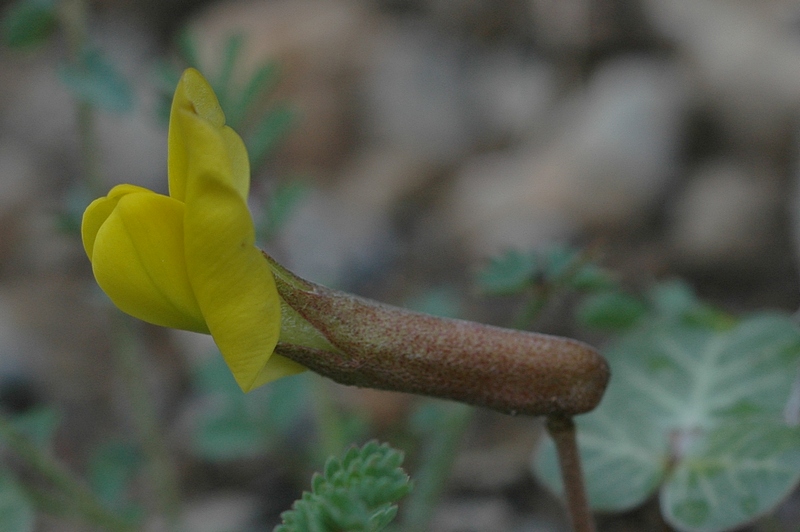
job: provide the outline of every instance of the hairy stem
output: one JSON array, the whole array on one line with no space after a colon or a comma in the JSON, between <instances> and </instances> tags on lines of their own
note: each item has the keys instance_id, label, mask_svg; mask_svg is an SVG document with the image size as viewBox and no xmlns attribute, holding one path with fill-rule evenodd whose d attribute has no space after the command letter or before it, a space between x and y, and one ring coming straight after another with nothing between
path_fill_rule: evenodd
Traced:
<instances>
[{"instance_id":1,"label":"hairy stem","mask_svg":"<svg viewBox=\"0 0 800 532\"><path fill-rule=\"evenodd\" d=\"M323 464L329 456L339 455L346 448L349 443L346 439L342 418L333 400L330 382L314 375L312 384L313 390L313 401L314 413L317 419L318 441L317 450L319 454L318 458Z\"/></svg>"},{"instance_id":2,"label":"hairy stem","mask_svg":"<svg viewBox=\"0 0 800 532\"><path fill-rule=\"evenodd\" d=\"M97 151L97 140L95 130L94 108L87 102L77 101L76 106L76 117L80 147L81 160L83 165L84 183L94 194L98 195L104 193L104 186ZM79 67L88 42L88 6L86 0L65 0L60 3L59 20L66 42L70 62Z\"/></svg>"},{"instance_id":3,"label":"hairy stem","mask_svg":"<svg viewBox=\"0 0 800 532\"><path fill-rule=\"evenodd\" d=\"M556 446L570 520L574 532L592 532L596 530L589 506L584 484L580 458L577 444L576 431L573 419L568 416L554 415L547 418L546 427Z\"/></svg>"},{"instance_id":4,"label":"hairy stem","mask_svg":"<svg viewBox=\"0 0 800 532\"><path fill-rule=\"evenodd\" d=\"M138 342L127 317L120 316L117 321L116 336L118 343L113 350L116 357L120 373L125 385L126 396L130 400L134 426L146 461L147 473L153 488L153 496L158 512L170 529L176 530L180 505L180 492L174 464L159 424L155 406L146 384L146 373L138 346Z\"/></svg>"},{"instance_id":5,"label":"hairy stem","mask_svg":"<svg viewBox=\"0 0 800 532\"><path fill-rule=\"evenodd\" d=\"M422 460L414 476L415 484L409 498L403 505L403 530L410 532L422 532L430 529L430 522L453 466L458 448L469 425L474 410L471 406L455 403L443 403L439 412L441 419L437 419L437 427L431 430L423 451Z\"/></svg>"},{"instance_id":6,"label":"hairy stem","mask_svg":"<svg viewBox=\"0 0 800 532\"><path fill-rule=\"evenodd\" d=\"M111 532L133 532L137 530L135 526L127 522L105 507L85 484L51 455L38 447L24 434L18 430L6 415L0 413L0 437L11 450L22 460L25 465L40 475L56 489L62 497L66 498L70 503L69 507L71 511L89 523L103 528Z\"/></svg>"}]
</instances>

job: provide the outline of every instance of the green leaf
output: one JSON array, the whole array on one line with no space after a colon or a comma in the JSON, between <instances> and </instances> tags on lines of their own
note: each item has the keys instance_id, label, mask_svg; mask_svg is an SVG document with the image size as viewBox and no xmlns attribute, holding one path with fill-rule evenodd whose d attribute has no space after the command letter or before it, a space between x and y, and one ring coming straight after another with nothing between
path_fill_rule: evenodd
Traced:
<instances>
[{"instance_id":1,"label":"green leaf","mask_svg":"<svg viewBox=\"0 0 800 532\"><path fill-rule=\"evenodd\" d=\"M239 128L245 118L253 114L253 109L259 98L269 93L275 86L279 78L279 69L277 63L271 62L260 67L251 77L239 96L239 100L226 111L226 115L231 126L235 129Z\"/></svg>"},{"instance_id":2,"label":"green leaf","mask_svg":"<svg viewBox=\"0 0 800 532\"><path fill-rule=\"evenodd\" d=\"M56 220L58 229L64 233L79 236L83 214L87 206L92 202L95 197L85 182L82 180L70 185L67 189L61 202L61 208Z\"/></svg>"},{"instance_id":3,"label":"green leaf","mask_svg":"<svg viewBox=\"0 0 800 532\"><path fill-rule=\"evenodd\" d=\"M194 39L187 26L177 34L177 46L179 50L179 53L188 66L200 69L199 56Z\"/></svg>"},{"instance_id":4,"label":"green leaf","mask_svg":"<svg viewBox=\"0 0 800 532\"><path fill-rule=\"evenodd\" d=\"M449 286L438 286L429 288L423 292L412 297L403 303L404 307L418 312L441 317L458 318L462 315L461 300L456 289Z\"/></svg>"},{"instance_id":5,"label":"green leaf","mask_svg":"<svg viewBox=\"0 0 800 532\"><path fill-rule=\"evenodd\" d=\"M162 125L167 126L169 122L169 118L171 110L171 105L174 91L180 79L182 71L166 60L161 60L156 62L153 72L153 80L158 92L158 98L156 106L156 116L158 120Z\"/></svg>"},{"instance_id":6,"label":"green leaf","mask_svg":"<svg viewBox=\"0 0 800 532\"><path fill-rule=\"evenodd\" d=\"M677 530L714 532L739 526L768 512L786 496L800 480L800 439L797 428L787 427L782 418L800 359L800 332L788 317L762 314L742 321L736 328L721 331L657 319L647 321L627 335L607 353L613 377L605 398L595 411L577 418L580 446L591 504L598 509L618 512L639 505L660 488L660 501L667 519ZM545 445L537 456L535 468L541 479L555 491L561 490L552 444Z\"/></svg>"},{"instance_id":7,"label":"green leaf","mask_svg":"<svg viewBox=\"0 0 800 532\"><path fill-rule=\"evenodd\" d=\"M36 446L42 448L49 448L56 430L60 421L60 417L55 410L48 408L35 408L16 415L13 418L14 427L27 437Z\"/></svg>"},{"instance_id":8,"label":"green leaf","mask_svg":"<svg viewBox=\"0 0 800 532\"><path fill-rule=\"evenodd\" d=\"M236 63L241 51L244 40L244 36L240 34L235 34L228 37L224 46L223 53L221 70L218 77L214 81L213 85L219 101L223 109L230 109L230 97L232 93L232 78Z\"/></svg>"},{"instance_id":9,"label":"green leaf","mask_svg":"<svg viewBox=\"0 0 800 532\"><path fill-rule=\"evenodd\" d=\"M70 90L75 97L98 108L116 112L127 112L133 108L133 95L132 88L118 71L114 65L97 50L87 49L82 53L78 64L69 64L62 67L59 72L62 83Z\"/></svg>"},{"instance_id":10,"label":"green leaf","mask_svg":"<svg viewBox=\"0 0 800 532\"><path fill-rule=\"evenodd\" d=\"M275 528L273 532L322 532L344 530L351 532L377 532L386 527L396 515L397 508L395 503L410 492L412 482L401 468L403 453L384 444L380 445L374 441L370 441L361 448L351 447L341 459L330 457L325 465L323 473L313 475L311 492L304 492L301 499L295 502L291 509L281 515L283 523Z\"/></svg>"},{"instance_id":11,"label":"green leaf","mask_svg":"<svg viewBox=\"0 0 800 532\"><path fill-rule=\"evenodd\" d=\"M88 469L88 482L93 491L104 503L117 510L131 513L137 510L130 502L128 497L130 485L141 467L142 459L136 448L127 442L113 441L101 446L95 450L90 459Z\"/></svg>"},{"instance_id":12,"label":"green leaf","mask_svg":"<svg viewBox=\"0 0 800 532\"><path fill-rule=\"evenodd\" d=\"M310 190L309 186L302 181L296 180L279 183L268 199L263 211L263 218L259 226L259 241L268 242L274 238L295 211L298 205L308 194Z\"/></svg>"},{"instance_id":13,"label":"green leaf","mask_svg":"<svg viewBox=\"0 0 800 532\"><path fill-rule=\"evenodd\" d=\"M294 120L296 114L291 107L287 105L277 105L268 112L254 128L253 131L245 140L250 156L252 166L256 168L260 167L264 160L278 144L286 134Z\"/></svg>"},{"instance_id":14,"label":"green leaf","mask_svg":"<svg viewBox=\"0 0 800 532\"><path fill-rule=\"evenodd\" d=\"M577 312L576 319L584 326L608 330L623 330L632 326L647 313L647 307L641 300L623 292L613 291L600 293L587 298L582 303Z\"/></svg>"},{"instance_id":15,"label":"green leaf","mask_svg":"<svg viewBox=\"0 0 800 532\"><path fill-rule=\"evenodd\" d=\"M33 532L35 523L35 512L31 503L18 486L16 482L10 474L6 471L0 470L0 530L12 532Z\"/></svg>"},{"instance_id":16,"label":"green leaf","mask_svg":"<svg viewBox=\"0 0 800 532\"><path fill-rule=\"evenodd\" d=\"M613 289L617 283L613 275L605 269L594 263L584 263L566 282L572 289L584 292L594 292Z\"/></svg>"},{"instance_id":17,"label":"green leaf","mask_svg":"<svg viewBox=\"0 0 800 532\"><path fill-rule=\"evenodd\" d=\"M736 323L735 319L727 313L712 307L699 300L691 287L685 282L678 280L659 282L649 291L648 296L653 305L656 314L663 319L678 321L719 330L731 329Z\"/></svg>"},{"instance_id":18,"label":"green leaf","mask_svg":"<svg viewBox=\"0 0 800 532\"><path fill-rule=\"evenodd\" d=\"M192 434L191 445L192 451L199 457L213 461L226 461L257 456L266 452L273 443L292 429L308 408L308 386L304 375L287 377L246 395L241 393L222 358L218 356L213 358L196 373L194 382L198 389L205 397L206 407L199 412Z\"/></svg>"},{"instance_id":19,"label":"green leaf","mask_svg":"<svg viewBox=\"0 0 800 532\"><path fill-rule=\"evenodd\" d=\"M483 270L478 273L477 280L479 288L484 293L495 295L509 295L519 293L532 284L539 269L539 261L536 253L522 253L517 250L509 250L500 256L491 258L489 263Z\"/></svg>"},{"instance_id":20,"label":"green leaf","mask_svg":"<svg viewBox=\"0 0 800 532\"><path fill-rule=\"evenodd\" d=\"M559 245L554 245L543 252L544 265L543 272L545 278L550 282L554 282L567 279L574 273L570 271L582 260L582 255L579 250L567 246Z\"/></svg>"},{"instance_id":21,"label":"green leaf","mask_svg":"<svg viewBox=\"0 0 800 532\"><path fill-rule=\"evenodd\" d=\"M670 480L665 485L660 498L662 513L668 522L680 530L689 531L724 530L736 528L770 511L787 497L800 478L800 428L787 426L778 420L745 420L738 423L730 423L713 430L705 436L700 444L672 473Z\"/></svg>"},{"instance_id":22,"label":"green leaf","mask_svg":"<svg viewBox=\"0 0 800 532\"><path fill-rule=\"evenodd\" d=\"M661 282L655 285L649 290L648 297L652 302L656 313L665 318L679 321L700 304L692 287L682 280L671 280Z\"/></svg>"},{"instance_id":23,"label":"green leaf","mask_svg":"<svg viewBox=\"0 0 800 532\"><path fill-rule=\"evenodd\" d=\"M233 404L223 409L218 409L211 415L199 422L194 434L193 449L197 455L214 461L224 461L256 456L263 454L266 450L269 436L261 426L254 424L245 411L240 405Z\"/></svg>"},{"instance_id":24,"label":"green leaf","mask_svg":"<svg viewBox=\"0 0 800 532\"><path fill-rule=\"evenodd\" d=\"M2 21L2 30L4 42L11 48L26 48L40 45L50 37L56 28L57 21L55 0L20 0L9 8Z\"/></svg>"}]
</instances>

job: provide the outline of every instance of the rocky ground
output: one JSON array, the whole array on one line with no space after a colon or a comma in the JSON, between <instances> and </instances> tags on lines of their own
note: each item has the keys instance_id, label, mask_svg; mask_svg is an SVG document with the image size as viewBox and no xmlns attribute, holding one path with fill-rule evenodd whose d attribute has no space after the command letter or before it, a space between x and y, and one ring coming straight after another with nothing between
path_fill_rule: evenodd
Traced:
<instances>
[{"instance_id":1,"label":"rocky ground","mask_svg":"<svg viewBox=\"0 0 800 532\"><path fill-rule=\"evenodd\" d=\"M156 61L175 57L176 32L187 25L196 40L201 64L217 65L225 40L236 31L246 38L235 80L266 60L278 60L283 75L273 98L289 101L297 111L296 125L276 155L254 177L254 199L267 197L279 180L298 176L310 187L268 249L299 275L395 304L409 305L428 294L439 294L465 317L507 325L510 309L475 294L473 273L492 255L511 248L532 249L558 242L593 247L628 286L642 288L655 279L679 276L691 282L701 296L735 313L770 307L790 311L798 307L797 115L800 110L800 4L787 0L507 0L381 0L167 1L101 0L92 7L91 36L134 85L136 104L132 113L97 115L98 155L107 185L125 182L165 190L166 130L156 117L160 101L155 72ZM65 52L58 43L32 52L0 51L0 395L15 409L34 401L57 406L64 420L57 437L58 453L79 469L92 443L130 427L130 413L108 354L112 324L104 311L78 238L61 224L82 171L74 102L58 81L57 66ZM432 529L441 532L564 530L559 507L534 481L527 465L540 432L536 422L479 412L472 422ZM227 469L179 455L187 488L189 530L215 532L232 523L265 522L265 487L286 486L286 478L251 478L244 467ZM188 411L197 407L186 376L208 341L147 327L149 384L179 450ZM334 388L339 403L366 413L376 435L394 434L409 410L409 397ZM603 520L603 530L669 530L650 508ZM576 332L554 318L542 327L565 335ZM41 530L81 530L42 519ZM798 512L790 501L782 513Z\"/></svg>"}]
</instances>

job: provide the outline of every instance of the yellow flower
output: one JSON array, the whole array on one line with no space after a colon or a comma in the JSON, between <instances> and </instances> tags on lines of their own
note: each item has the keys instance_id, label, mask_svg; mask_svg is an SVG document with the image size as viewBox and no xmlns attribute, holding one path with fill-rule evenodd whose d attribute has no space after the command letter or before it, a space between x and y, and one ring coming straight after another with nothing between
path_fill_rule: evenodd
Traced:
<instances>
[{"instance_id":1,"label":"yellow flower","mask_svg":"<svg viewBox=\"0 0 800 532\"><path fill-rule=\"evenodd\" d=\"M132 185L117 185L107 195L92 202L84 213L81 230L84 246L98 284L115 304L126 313L153 324L211 334L240 387L247 391L275 379L302 371L304 367L274 352L281 332L281 303L269 263L254 245L254 227L247 205L250 177L249 160L242 139L227 125L214 91L198 71L189 68L182 76L173 99L169 126L168 163L169 197Z\"/></svg>"}]
</instances>

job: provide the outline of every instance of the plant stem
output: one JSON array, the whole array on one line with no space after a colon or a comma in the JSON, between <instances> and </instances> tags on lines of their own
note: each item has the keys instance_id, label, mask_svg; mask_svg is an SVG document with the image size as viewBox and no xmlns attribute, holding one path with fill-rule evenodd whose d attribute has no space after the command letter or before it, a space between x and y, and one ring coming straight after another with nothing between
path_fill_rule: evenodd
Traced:
<instances>
[{"instance_id":1,"label":"plant stem","mask_svg":"<svg viewBox=\"0 0 800 532\"><path fill-rule=\"evenodd\" d=\"M0 413L0 437L12 451L21 458L24 464L39 474L53 486L70 501L70 509L88 522L112 532L134 532L137 528L119 517L101 504L93 492L79 479L53 457L38 447L24 434L18 430L6 415Z\"/></svg>"},{"instance_id":2,"label":"plant stem","mask_svg":"<svg viewBox=\"0 0 800 532\"><path fill-rule=\"evenodd\" d=\"M340 454L349 442L345 440L342 417L333 401L330 382L314 374L312 380L313 395L312 399L318 434L317 447L318 458L323 464L329 456Z\"/></svg>"},{"instance_id":3,"label":"plant stem","mask_svg":"<svg viewBox=\"0 0 800 532\"><path fill-rule=\"evenodd\" d=\"M589 506L584 484L580 458L577 443L575 426L572 417L560 415L553 415L547 417L546 426L548 431L556 446L570 520L574 532L592 532L596 530Z\"/></svg>"},{"instance_id":4,"label":"plant stem","mask_svg":"<svg viewBox=\"0 0 800 532\"><path fill-rule=\"evenodd\" d=\"M85 184L95 196L105 192L97 151L97 142L94 124L94 110L90 103L80 101L76 103L76 117ZM60 3L59 18L66 42L70 62L79 67L88 42L88 8L86 0L65 0Z\"/></svg>"},{"instance_id":5,"label":"plant stem","mask_svg":"<svg viewBox=\"0 0 800 532\"><path fill-rule=\"evenodd\" d=\"M113 350L125 388L126 396L130 401L134 426L146 461L149 479L153 487L154 497L160 516L165 519L168 529L177 530L180 504L180 493L175 468L158 422L156 410L146 383L146 373L139 349L138 342L129 319L119 313L115 313L118 318L115 337L118 343Z\"/></svg>"},{"instance_id":6,"label":"plant stem","mask_svg":"<svg viewBox=\"0 0 800 532\"><path fill-rule=\"evenodd\" d=\"M414 477L415 485L408 499L403 505L403 530L407 532L421 532L429 529L429 524L453 465L460 444L472 418L473 408L459 403L442 403L435 429L431 428L430 439L426 444L422 460Z\"/></svg>"}]
</instances>

